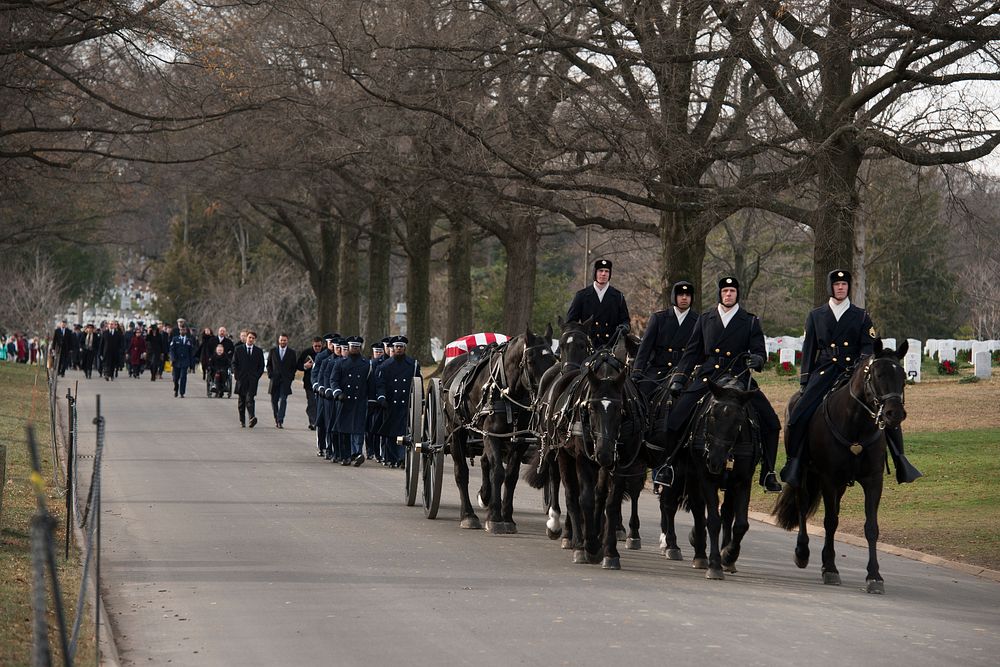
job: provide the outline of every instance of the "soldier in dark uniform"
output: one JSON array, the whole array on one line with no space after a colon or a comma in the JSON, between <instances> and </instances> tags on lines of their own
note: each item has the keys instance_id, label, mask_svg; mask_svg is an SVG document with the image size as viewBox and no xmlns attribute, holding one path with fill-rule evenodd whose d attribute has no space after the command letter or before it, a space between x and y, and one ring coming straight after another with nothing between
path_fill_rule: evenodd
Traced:
<instances>
[{"instance_id":1,"label":"soldier in dark uniform","mask_svg":"<svg viewBox=\"0 0 1000 667\"><path fill-rule=\"evenodd\" d=\"M315 428L317 435L318 457L331 457L332 455L327 438L328 415L323 397L325 390L320 381L324 367L333 352L333 341L339 334L329 333L324 336L326 348L317 353L314 359L312 371L312 384L311 389L316 399L316 409Z\"/></svg>"},{"instance_id":2,"label":"soldier in dark uniform","mask_svg":"<svg viewBox=\"0 0 1000 667\"><path fill-rule=\"evenodd\" d=\"M873 354L873 344L878 335L866 310L852 304L849 297L852 278L850 272L841 269L829 272L827 280L828 303L810 312L806 322L800 376L800 394L788 417L785 446L788 460L781 473L782 480L794 487L801 485L801 475L806 463L803 447L811 418L839 377L851 370L861 357ZM890 453L894 459L898 483L912 482L922 475L906 459L903 453L901 429L897 428L885 429Z\"/></svg>"},{"instance_id":3,"label":"soldier in dark uniform","mask_svg":"<svg viewBox=\"0 0 1000 667\"><path fill-rule=\"evenodd\" d=\"M381 423L381 409L377 403L377 387L374 381L369 384L368 407L365 440L366 444L367 458L381 462L380 437L378 433ZM380 365L386 358L384 350L384 342L389 338L384 338L371 346L372 357L369 361L372 372L372 378L376 378Z\"/></svg>"},{"instance_id":4,"label":"soldier in dark uniform","mask_svg":"<svg viewBox=\"0 0 1000 667\"><path fill-rule=\"evenodd\" d=\"M719 302L717 307L702 313L695 325L675 374L671 377L670 392L678 398L668 418L667 428L672 440L679 441L697 403L709 390L709 380L718 381L724 373L739 376L750 369L762 370L766 356L765 342L759 319L753 314L738 307L738 281L732 277L724 277L719 282ZM772 406L762 392L756 391L750 401L758 415L763 448L763 459L761 464L760 483L768 492L780 493L781 489L774 471L780 423ZM699 372L688 381L688 376L697 364ZM751 376L748 381L750 388L758 388Z\"/></svg>"},{"instance_id":5,"label":"soldier in dark uniform","mask_svg":"<svg viewBox=\"0 0 1000 667\"><path fill-rule=\"evenodd\" d=\"M347 339L348 356L335 366L330 383L331 398L340 404L335 428L344 446L344 457L341 464L359 466L366 460L363 452L365 428L367 419L367 407L370 385L375 384L371 364L361 354L363 338L359 336L352 336Z\"/></svg>"},{"instance_id":6,"label":"soldier in dark uniform","mask_svg":"<svg viewBox=\"0 0 1000 667\"><path fill-rule=\"evenodd\" d=\"M698 313L691 308L694 300L694 286L688 281L679 281L672 286L670 298L672 308L658 311L651 316L642 339L634 366L633 376L640 390L647 399L651 397L660 383L670 376L679 362L698 319Z\"/></svg>"},{"instance_id":7,"label":"soldier in dark uniform","mask_svg":"<svg viewBox=\"0 0 1000 667\"><path fill-rule=\"evenodd\" d=\"M323 350L324 342L322 338L314 337L311 344L311 347L304 350L300 354L297 361L297 369L303 373L303 386L307 401L306 410L309 430L316 430L316 418L317 400L312 388L312 371L314 367L316 356Z\"/></svg>"},{"instance_id":8,"label":"soldier in dark uniform","mask_svg":"<svg viewBox=\"0 0 1000 667\"><path fill-rule=\"evenodd\" d=\"M612 261L600 258L594 264L594 281L592 285L580 290L576 293L568 310L566 319L570 322L583 322L592 318L591 327L591 340L595 348L610 346L614 334L619 331L628 333L630 325L630 317L624 295L610 284Z\"/></svg>"},{"instance_id":9,"label":"soldier in dark uniform","mask_svg":"<svg viewBox=\"0 0 1000 667\"><path fill-rule=\"evenodd\" d=\"M408 404L412 386L413 378L420 375L420 367L418 361L406 355L408 340L405 336L398 336L392 341L393 355L380 365L376 380L377 388L377 400L384 412L380 434L383 438L383 465L395 468L402 467L403 461L402 447L396 443L396 437L405 435L408 416Z\"/></svg>"}]
</instances>

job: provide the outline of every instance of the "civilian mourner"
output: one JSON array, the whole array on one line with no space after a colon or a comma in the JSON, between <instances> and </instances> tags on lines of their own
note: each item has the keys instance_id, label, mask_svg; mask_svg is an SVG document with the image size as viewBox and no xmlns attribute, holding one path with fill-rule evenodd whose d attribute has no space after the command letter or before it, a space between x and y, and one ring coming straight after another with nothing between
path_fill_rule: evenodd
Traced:
<instances>
[{"instance_id":1,"label":"civilian mourner","mask_svg":"<svg viewBox=\"0 0 1000 667\"><path fill-rule=\"evenodd\" d=\"M288 346L288 334L279 334L278 343L270 352L267 360L268 392L271 398L272 409L276 428L282 429L287 405L287 398L292 392L292 385L297 367L296 351Z\"/></svg>"},{"instance_id":2,"label":"civilian mourner","mask_svg":"<svg viewBox=\"0 0 1000 667\"><path fill-rule=\"evenodd\" d=\"M619 331L625 332L629 330L630 316L624 295L618 290L610 285L612 262L606 259L599 259L594 263L593 284L576 292L567 313L567 322L584 322L591 319L591 330L590 337L595 349L611 345L614 334Z\"/></svg>"},{"instance_id":3,"label":"civilian mourner","mask_svg":"<svg viewBox=\"0 0 1000 667\"><path fill-rule=\"evenodd\" d=\"M690 282L678 281L672 286L670 296L671 308L655 312L650 318L641 342L634 365L633 375L641 392L648 398L653 394L657 387L671 375L681 358L698 318L698 313L693 310L694 288Z\"/></svg>"},{"instance_id":4,"label":"civilian mourner","mask_svg":"<svg viewBox=\"0 0 1000 667\"><path fill-rule=\"evenodd\" d=\"M310 348L305 349L299 356L297 363L297 369L303 373L303 386L307 401L306 408L306 412L309 430L315 430L316 426L316 418L317 400L312 388L312 372L315 362L315 357L323 350L324 342L322 338L314 337Z\"/></svg>"},{"instance_id":5,"label":"civilian mourner","mask_svg":"<svg viewBox=\"0 0 1000 667\"><path fill-rule=\"evenodd\" d=\"M758 389L756 382L749 375L749 369L761 371L766 358L766 349L763 332L758 317L739 307L739 283L734 277L723 277L718 284L718 305L702 314L697 321L669 387L672 394L679 397L668 419L668 430L673 439L679 440L698 402L709 390L709 381L718 381L724 374L739 377L746 373L749 388ZM761 464L760 483L769 492L779 493L781 489L774 472L780 422L766 396L758 390L754 392L749 402L758 413L763 449L763 459ZM689 381L688 376L697 365L700 371Z\"/></svg>"},{"instance_id":6,"label":"civilian mourner","mask_svg":"<svg viewBox=\"0 0 1000 667\"><path fill-rule=\"evenodd\" d=\"M329 391L332 399L340 404L334 430L341 446L340 458L343 465L352 464L359 467L366 460L363 450L369 391L369 386L374 383L371 364L361 354L363 338L359 336L353 336L346 339L348 355L336 365L331 376Z\"/></svg>"},{"instance_id":7,"label":"civilian mourner","mask_svg":"<svg viewBox=\"0 0 1000 667\"><path fill-rule=\"evenodd\" d=\"M852 281L850 272L840 269L829 273L827 277L828 303L811 311L806 320L800 376L801 391L788 416L785 446L788 460L781 473L782 480L794 487L800 486L807 459L808 447L804 447L811 418L839 377L854 367L861 357L873 354L873 345L878 335L867 311L851 303L849 295ZM903 453L902 432L898 427L885 429L888 448L895 464L898 483L910 483L922 475L906 459Z\"/></svg>"},{"instance_id":8,"label":"civilian mourner","mask_svg":"<svg viewBox=\"0 0 1000 667\"><path fill-rule=\"evenodd\" d=\"M253 331L247 331L244 344L235 347L233 362L233 369L238 397L238 411L241 427L248 426L253 429L257 422L255 414L255 397L257 392L259 380L264 371L265 364L262 350L255 345L257 334ZM249 425L246 420L247 413L249 417Z\"/></svg>"},{"instance_id":9,"label":"civilian mourner","mask_svg":"<svg viewBox=\"0 0 1000 667\"><path fill-rule=\"evenodd\" d=\"M413 378L420 375L420 367L418 361L406 355L408 340L405 336L398 336L392 340L392 355L380 365L376 379L377 387L377 402L383 409L383 423L379 433L382 437L383 466L397 468L402 467L403 459L402 447L397 444L396 438L405 434L408 415L408 404Z\"/></svg>"}]
</instances>

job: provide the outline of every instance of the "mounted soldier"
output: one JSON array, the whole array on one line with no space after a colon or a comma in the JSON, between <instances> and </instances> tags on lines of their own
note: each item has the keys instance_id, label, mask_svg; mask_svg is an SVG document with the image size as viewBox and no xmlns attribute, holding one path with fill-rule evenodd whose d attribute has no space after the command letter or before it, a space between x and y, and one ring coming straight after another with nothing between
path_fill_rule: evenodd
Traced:
<instances>
[{"instance_id":1,"label":"mounted soldier","mask_svg":"<svg viewBox=\"0 0 1000 667\"><path fill-rule=\"evenodd\" d=\"M612 344L614 335L619 331L627 333L630 327L630 316L624 295L618 290L610 285L612 262L606 259L598 259L594 265L593 284L576 292L566 316L568 322L584 322L591 319L591 329L590 338L595 348L607 347Z\"/></svg>"},{"instance_id":2,"label":"mounted soldier","mask_svg":"<svg viewBox=\"0 0 1000 667\"><path fill-rule=\"evenodd\" d=\"M782 480L794 487L800 486L806 462L803 448L808 432L810 419L839 378L853 368L862 356L872 356L877 333L867 311L851 303L849 295L852 281L851 272L842 269L831 271L827 277L828 303L811 311L806 320L800 377L801 393L790 402L785 442L788 461L781 472ZM897 482L902 483L912 482L922 475L904 457L901 431L898 426L886 429L888 449L895 463Z\"/></svg>"},{"instance_id":3,"label":"mounted soldier","mask_svg":"<svg viewBox=\"0 0 1000 667\"><path fill-rule=\"evenodd\" d=\"M672 441L679 442L698 403L709 391L709 381L719 382L724 374L738 378L752 370L761 371L766 358L766 347L759 317L739 307L739 284L735 277L723 277L718 284L718 303L716 307L703 313L696 322L690 339L671 379L669 390L673 396L678 397L667 421L667 428ZM755 390L748 402L755 409L758 416L763 452L759 483L769 492L780 493L781 489L774 471L780 423L772 406L750 376L747 381L747 389ZM687 379L696 366L700 367L697 375Z\"/></svg>"},{"instance_id":4,"label":"mounted soldier","mask_svg":"<svg viewBox=\"0 0 1000 667\"><path fill-rule=\"evenodd\" d=\"M679 363L698 318L698 313L693 310L694 294L694 287L689 281L677 281L672 287L670 296L671 308L655 312L650 318L641 342L634 365L633 378L643 395L648 399L652 396L659 384L669 377Z\"/></svg>"}]
</instances>

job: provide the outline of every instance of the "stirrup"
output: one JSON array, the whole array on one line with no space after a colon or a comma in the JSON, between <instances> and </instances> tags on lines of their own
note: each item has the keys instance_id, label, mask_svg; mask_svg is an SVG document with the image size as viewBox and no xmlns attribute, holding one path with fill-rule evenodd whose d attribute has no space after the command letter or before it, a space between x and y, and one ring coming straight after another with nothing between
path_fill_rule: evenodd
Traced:
<instances>
[{"instance_id":1,"label":"stirrup","mask_svg":"<svg viewBox=\"0 0 1000 667\"><path fill-rule=\"evenodd\" d=\"M664 464L654 472L652 481L653 485L653 491L654 495L659 495L663 490L671 487L675 480L674 467L670 464Z\"/></svg>"}]
</instances>

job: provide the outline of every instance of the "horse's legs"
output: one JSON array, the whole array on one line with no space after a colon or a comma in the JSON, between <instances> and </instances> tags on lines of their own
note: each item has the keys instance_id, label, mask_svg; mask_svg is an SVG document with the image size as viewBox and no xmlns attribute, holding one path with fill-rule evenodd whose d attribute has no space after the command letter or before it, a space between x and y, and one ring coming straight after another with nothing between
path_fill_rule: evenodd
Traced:
<instances>
[{"instance_id":1,"label":"horse's legs","mask_svg":"<svg viewBox=\"0 0 1000 667\"><path fill-rule=\"evenodd\" d=\"M603 569L620 570L620 555L617 549L617 526L622 522L622 505L627 478L619 477L611 473L606 473L606 484L609 488L605 512L605 527L603 536L604 542L604 557L602 563Z\"/></svg>"},{"instance_id":2,"label":"horse's legs","mask_svg":"<svg viewBox=\"0 0 1000 667\"><path fill-rule=\"evenodd\" d=\"M645 469L642 476L635 476L627 478L628 482L628 491L631 507L629 527L629 531L626 541L626 549L635 550L641 549L640 523L638 513L638 500L645 482Z\"/></svg>"},{"instance_id":3,"label":"horse's legs","mask_svg":"<svg viewBox=\"0 0 1000 667\"><path fill-rule=\"evenodd\" d=\"M454 475L460 495L461 508L460 513L460 527L467 529L481 529L481 523L473 509L469 493L469 467L465 456L466 442L466 434L464 429L457 429L450 434L451 442L451 450L454 466Z\"/></svg>"},{"instance_id":4,"label":"horse's legs","mask_svg":"<svg viewBox=\"0 0 1000 667\"><path fill-rule=\"evenodd\" d=\"M676 484L668 488L662 489L659 498L661 520L660 521L662 535L661 552L668 560L682 560L682 555L678 545L675 526L675 516L678 508L680 494Z\"/></svg>"},{"instance_id":5,"label":"horse's legs","mask_svg":"<svg viewBox=\"0 0 1000 667\"><path fill-rule=\"evenodd\" d=\"M706 578L720 580L725 578L721 567L721 556L719 546L719 541L721 525L721 519L719 509L718 492L714 485L707 480L701 480L701 487L707 513L707 526L709 546L708 569L706 573Z\"/></svg>"},{"instance_id":6,"label":"horse's legs","mask_svg":"<svg viewBox=\"0 0 1000 667\"><path fill-rule=\"evenodd\" d=\"M882 469L879 465L876 475L860 480L865 496L865 524L864 531L868 546L869 557L867 566L866 589L867 593L884 594L884 582L880 574L877 556L877 541L879 536L878 513L883 487Z\"/></svg>"},{"instance_id":7,"label":"horse's legs","mask_svg":"<svg viewBox=\"0 0 1000 667\"><path fill-rule=\"evenodd\" d=\"M694 550L694 555L691 566L698 569L707 569L709 564L707 555L706 522L706 504L700 489L695 489L688 499L693 520L693 526L689 533L689 542ZM691 486L697 487L696 483L692 482ZM697 474L692 471L692 475Z\"/></svg>"},{"instance_id":8,"label":"horse's legs","mask_svg":"<svg viewBox=\"0 0 1000 667\"><path fill-rule=\"evenodd\" d=\"M800 486L794 490L799 516L799 527L794 554L794 558L796 566L801 569L807 567L810 558L809 539L807 528L807 514L809 503L806 486ZM806 472L806 483L814 485L819 483L818 477L810 475Z\"/></svg>"},{"instance_id":9,"label":"horse's legs","mask_svg":"<svg viewBox=\"0 0 1000 667\"><path fill-rule=\"evenodd\" d=\"M741 483L734 489L727 491L724 507L728 515L724 529L728 529L730 536L721 553L723 568L729 572L736 572L735 564L740 554L741 544L743 538L749 530L749 521L748 517L750 493L750 484L752 480L748 479L745 483Z\"/></svg>"},{"instance_id":10,"label":"horse's legs","mask_svg":"<svg viewBox=\"0 0 1000 667\"><path fill-rule=\"evenodd\" d=\"M492 496L492 473L491 458L488 452L488 447L484 438L483 453L480 458L481 478L481 485L477 495L478 504L481 509L489 509Z\"/></svg>"},{"instance_id":11,"label":"horse's legs","mask_svg":"<svg viewBox=\"0 0 1000 667\"><path fill-rule=\"evenodd\" d=\"M553 460L548 463L549 469L548 481L547 479L549 505L547 509L548 519L546 523L546 532L548 537L553 540L558 539L562 533L562 512L559 499L560 485L561 481L558 471L558 465L557 461ZM554 460L554 454L545 454L548 456L552 455Z\"/></svg>"},{"instance_id":12,"label":"horse's legs","mask_svg":"<svg viewBox=\"0 0 1000 667\"><path fill-rule=\"evenodd\" d=\"M835 534L839 524L840 499L846 487L842 488L836 488L831 481L824 479L821 484L824 502L824 525L825 533L822 554L822 575L824 584L840 585L841 579L836 565L835 542Z\"/></svg>"},{"instance_id":13,"label":"horse's legs","mask_svg":"<svg viewBox=\"0 0 1000 667\"><path fill-rule=\"evenodd\" d=\"M490 480L488 498L483 498L488 504L488 516L485 526L487 532L495 534L505 534L507 530L502 518L502 504L501 497L504 479L506 473L503 458L502 444L498 439L484 435L483 472L484 481L488 476ZM485 467L488 460L489 468Z\"/></svg>"},{"instance_id":14,"label":"horse's legs","mask_svg":"<svg viewBox=\"0 0 1000 667\"><path fill-rule=\"evenodd\" d=\"M576 469L579 480L580 503L583 522L582 527L582 540L587 562L593 563L600 562L600 518L596 515L598 474L591 462L581 455L576 458Z\"/></svg>"},{"instance_id":15,"label":"horse's legs","mask_svg":"<svg viewBox=\"0 0 1000 667\"><path fill-rule=\"evenodd\" d=\"M513 534L517 532L516 524L513 519L513 499L520 471L520 465L527 448L527 444L515 444L512 440L507 447L508 458L503 479L503 495L501 511L501 518L506 525L506 529L509 534Z\"/></svg>"},{"instance_id":16,"label":"horse's legs","mask_svg":"<svg viewBox=\"0 0 1000 667\"><path fill-rule=\"evenodd\" d=\"M569 548L574 549L574 562L585 563L586 559L582 551L583 521L582 512L580 504L580 493L579 482L576 472L576 460L561 449L558 457L562 478L564 482L566 498L567 522L567 528L572 524L575 528L569 537L570 541Z\"/></svg>"}]
</instances>

